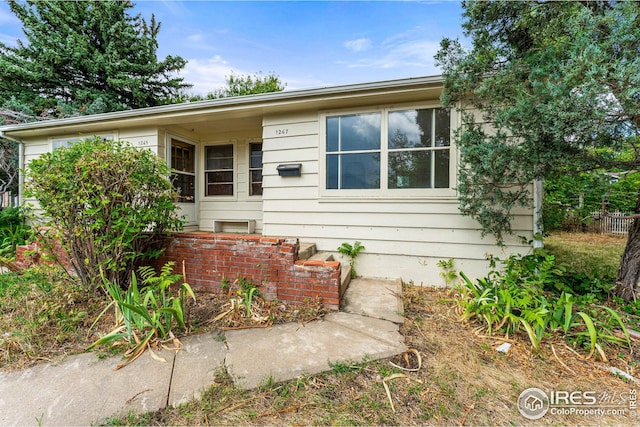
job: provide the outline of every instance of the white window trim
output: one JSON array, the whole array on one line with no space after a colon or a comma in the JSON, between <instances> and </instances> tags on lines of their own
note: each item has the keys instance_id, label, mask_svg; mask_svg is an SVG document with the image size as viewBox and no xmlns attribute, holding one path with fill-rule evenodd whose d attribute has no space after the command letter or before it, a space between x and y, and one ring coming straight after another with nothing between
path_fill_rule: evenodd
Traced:
<instances>
[{"instance_id":1,"label":"white window trim","mask_svg":"<svg viewBox=\"0 0 640 427\"><path fill-rule=\"evenodd\" d=\"M453 138L453 132L458 123L458 115L455 108L450 109L450 143L449 188L428 188L392 189L386 188L388 184L388 156L389 150L387 145L388 123L388 112L415 109L442 108L442 104L436 103L385 106L377 108L350 109L344 110L324 111L319 114L319 201L345 200L350 199L356 201L364 199L371 199L394 202L410 199L454 199L458 196L455 188L457 184L457 151ZM381 163L380 180L382 189L326 189L326 158L327 154L326 145L326 118L330 116L356 114L381 113L381 147L380 151Z\"/></svg>"},{"instance_id":2,"label":"white window trim","mask_svg":"<svg viewBox=\"0 0 640 427\"><path fill-rule=\"evenodd\" d=\"M202 158L201 162L202 168L202 178L203 182L201 196L203 200L212 201L238 201L238 182L239 177L238 166L238 145L237 141L219 141L221 142L209 143L204 144L202 150ZM206 153L207 147L221 146L224 145L233 145L233 195L229 196L223 195L206 195L206 189L207 185L206 174L208 171L206 168L206 160L207 162Z\"/></svg>"}]
</instances>

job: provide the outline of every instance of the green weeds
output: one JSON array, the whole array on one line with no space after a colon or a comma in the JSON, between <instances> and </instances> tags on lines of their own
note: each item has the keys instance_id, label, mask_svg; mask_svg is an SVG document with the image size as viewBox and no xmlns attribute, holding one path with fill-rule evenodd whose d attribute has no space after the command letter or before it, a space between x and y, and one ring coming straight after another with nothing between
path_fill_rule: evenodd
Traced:
<instances>
[{"instance_id":1,"label":"green weeds","mask_svg":"<svg viewBox=\"0 0 640 427\"><path fill-rule=\"evenodd\" d=\"M122 339L127 340L132 347L126 354L129 359L121 367L136 359L149 345L153 338L164 341L173 337L174 321L177 328L183 330L187 328L185 320L185 303L188 296L195 300L195 296L190 286L185 282L180 284L177 292L173 292L172 286L177 284L183 276L179 274L173 274L173 263L168 263L163 266L158 276L151 267L143 267L139 269L139 274L142 279L142 287L138 286L137 274L133 273L131 283L126 291L122 290L117 283L106 280L103 275L103 283L106 291L112 300L103 313L113 305L118 326L109 333L91 344L88 349L101 345L107 345Z\"/></svg>"},{"instance_id":2,"label":"green weeds","mask_svg":"<svg viewBox=\"0 0 640 427\"><path fill-rule=\"evenodd\" d=\"M589 293L584 296L576 296L571 292L581 289L595 289L604 292L603 288L597 283L588 286L589 279L583 278L576 279L576 275L568 273L565 267L555 265L555 257L542 250L536 250L532 255L522 256L514 255L504 260L494 258L490 260L492 269L486 277L471 281L464 273L460 271L461 283L458 288L459 294L457 301L462 319L478 321L485 326L489 335L499 332L509 336L521 331L525 331L536 352L545 336L558 333L573 343L588 348L590 358L597 348L602 353L602 344L607 343L631 346L629 336L623 322L617 312L609 307L592 303L600 296ZM498 262L502 264L503 268L495 269ZM620 330L623 336L616 334L613 330Z\"/></svg>"},{"instance_id":3,"label":"green weeds","mask_svg":"<svg viewBox=\"0 0 640 427\"><path fill-rule=\"evenodd\" d=\"M350 264L351 270L351 278L355 278L357 275L355 269L355 263L356 259L360 253L366 248L360 244L362 242L357 241L352 245L346 242L342 243L340 247L337 249L339 253L345 256L349 257Z\"/></svg>"}]
</instances>

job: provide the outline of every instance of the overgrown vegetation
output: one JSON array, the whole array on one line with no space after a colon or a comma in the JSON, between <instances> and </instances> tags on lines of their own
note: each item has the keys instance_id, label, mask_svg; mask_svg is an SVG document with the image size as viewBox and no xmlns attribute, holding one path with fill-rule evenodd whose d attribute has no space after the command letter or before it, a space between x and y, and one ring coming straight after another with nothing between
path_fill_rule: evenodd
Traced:
<instances>
[{"instance_id":1,"label":"overgrown vegetation","mask_svg":"<svg viewBox=\"0 0 640 427\"><path fill-rule=\"evenodd\" d=\"M511 256L503 260L492 258L490 264L492 269L486 277L471 281L464 273L459 272L462 279L457 300L462 320L476 320L484 325L488 334L504 333L507 338L524 329L533 347L537 351L543 339L559 333L577 347L586 347L590 358L597 349L605 361L603 346L613 343L631 347L629 335L618 313L610 307L596 303L607 298L611 285L575 272L568 271L566 267L555 263L555 257L543 249L536 249L533 254L524 256ZM499 262L503 268L496 268Z\"/></svg>"},{"instance_id":2,"label":"overgrown vegetation","mask_svg":"<svg viewBox=\"0 0 640 427\"><path fill-rule=\"evenodd\" d=\"M547 390L596 390L610 395L627 392L633 385L596 367L600 363L586 357L590 342L588 337L568 336L568 342L551 333L541 342L536 357L532 358L531 344L524 329L508 338L498 335L488 336L470 323L461 325L452 300L456 294L455 289L420 287L405 283L403 289L405 323L401 328L406 344L421 356L421 366L412 350L389 360L331 362L331 372L315 375L304 375L287 382L275 383L267 377L259 389L247 391L236 387L227 372L219 371L212 386L197 400L155 412L107 420L110 425L421 425L520 425L528 423L515 407L518 396L526 388L537 387ZM609 364L637 377L640 357L637 343L632 342L633 352L614 341L602 347L607 355ZM537 279L539 284L547 284L545 294L549 301L563 293L553 289L551 276L567 277L572 267L556 268L564 258L558 254L556 260L543 271L556 270ZM548 425L583 425L594 423L591 415L549 413L538 423ZM634 425L634 420L625 415L603 415L597 422L603 425ZM521 261L519 257L512 260L511 274L521 276L533 265L533 256ZM594 293L593 302L599 305L612 303L605 297L608 285L593 284L602 293ZM566 285L577 294L577 290L590 288L582 283L571 282ZM508 353L497 352L495 348L506 341L512 344ZM572 330L579 333L585 327L583 323ZM592 246L598 246L601 241L593 239ZM598 252L606 263L606 252ZM573 258L580 266L588 264ZM573 312L581 303L575 302ZM584 308L589 316L596 316ZM580 338L586 345L584 352Z\"/></svg>"},{"instance_id":3,"label":"overgrown vegetation","mask_svg":"<svg viewBox=\"0 0 640 427\"><path fill-rule=\"evenodd\" d=\"M88 349L101 345L110 345L122 339L126 340L130 346L125 354L128 358L126 362L117 367L122 367L136 359L147 349L152 350L153 339L161 343L171 340L175 340L174 329L174 322L178 329L184 332L187 328L186 309L186 301L189 296L195 300L194 292L185 281L176 286L184 277L180 274L173 274L173 263L169 262L162 267L160 274L156 274L152 267L145 266L140 268L138 274L143 280L139 288L136 274L132 272L132 280L127 290L123 291L118 283L110 282L102 275L104 289L112 300L103 313L111 307L115 309L116 328L93 343Z\"/></svg>"},{"instance_id":4,"label":"overgrown vegetation","mask_svg":"<svg viewBox=\"0 0 640 427\"><path fill-rule=\"evenodd\" d=\"M169 231L180 229L183 223L176 203L178 195L168 178L171 172L166 163L149 150L135 148L127 143L95 137L79 141L68 147L59 148L31 161L28 168L28 181L25 194L37 199L44 226L50 226L49 237L58 240L69 255L71 263L82 284L90 291L102 285L101 276L125 289L128 284L135 266L160 254L163 247L159 244Z\"/></svg>"},{"instance_id":5,"label":"overgrown vegetation","mask_svg":"<svg viewBox=\"0 0 640 427\"><path fill-rule=\"evenodd\" d=\"M275 383L267 378L259 389L249 391L236 388L228 372L219 371L211 387L198 399L173 408L104 421L114 425L460 425L520 425L527 422L516 409L517 396L529 386L551 390L596 390L618 395L629 391L630 384L596 367L594 357L586 359L590 338L583 336L583 343L562 340L549 334L540 344L537 357L532 358L531 346L524 329L509 337L512 347L506 355L494 349L505 341L503 336L488 336L474 328L460 323L451 301L456 290L403 285L403 289L405 323L401 328L406 344L421 355L422 365L416 363L415 353L409 352L389 360L373 361L331 362L332 371L317 375L303 375L285 383ZM114 323L113 310L109 310L88 334L92 322L105 305L103 298L91 297L64 273L47 268L26 269L22 274L5 273L0 281L0 363L4 369L17 368L38 362L54 360L61 355L84 350L98 335L107 333ZM228 292L220 295L197 294L197 301L188 300L192 323L197 332L244 325L246 310L245 304L238 304L238 317L228 315L212 323L214 318L228 309L231 299L237 299L258 286L239 277L227 284ZM634 376L639 377L640 350L634 341L632 353L625 347L612 342L603 347L610 364ZM252 306L274 322L301 320L309 308L265 302L254 293ZM577 415L547 414L542 422L552 425L584 425L593 423L593 417ZM631 424L628 418L612 415L597 419L599 423L610 425ZM583 245L602 246L602 241L593 237ZM566 260L554 251L554 266ZM593 297L597 305L616 303ZM580 253L570 261L583 266ZM513 266L514 271L526 271L528 266ZM623 312L620 316L626 324L630 318ZM596 252L603 262L607 252ZM547 286L549 294L559 294ZM568 265L563 275L574 268ZM162 272L150 276L160 278ZM579 351L584 342L586 351Z\"/></svg>"},{"instance_id":6,"label":"overgrown vegetation","mask_svg":"<svg viewBox=\"0 0 640 427\"><path fill-rule=\"evenodd\" d=\"M12 258L15 254L16 246L24 244L32 237L32 228L24 224L24 216L20 208L15 207L13 208L8 208L0 209L0 257Z\"/></svg>"},{"instance_id":7,"label":"overgrown vegetation","mask_svg":"<svg viewBox=\"0 0 640 427\"><path fill-rule=\"evenodd\" d=\"M85 292L83 288L64 271L48 266L42 266L25 270L21 273L7 272L0 276L0 368L20 368L44 361L50 361L63 355L84 351L92 339L88 333L90 325L104 307L104 300L98 296ZM94 329L95 334L103 332L110 319L105 318Z\"/></svg>"}]
</instances>

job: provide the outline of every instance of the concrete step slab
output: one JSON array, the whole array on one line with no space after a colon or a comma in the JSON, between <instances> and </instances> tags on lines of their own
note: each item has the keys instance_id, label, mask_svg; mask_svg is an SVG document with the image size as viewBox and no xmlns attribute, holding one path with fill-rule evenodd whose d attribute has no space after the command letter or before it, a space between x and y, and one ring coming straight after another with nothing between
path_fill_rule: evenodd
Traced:
<instances>
[{"instance_id":1,"label":"concrete step slab","mask_svg":"<svg viewBox=\"0 0 640 427\"><path fill-rule=\"evenodd\" d=\"M328 252L317 252L307 259L310 260L331 261L335 260L334 259L334 257L332 253Z\"/></svg>"},{"instance_id":2,"label":"concrete step slab","mask_svg":"<svg viewBox=\"0 0 640 427\"><path fill-rule=\"evenodd\" d=\"M304 374L312 375L331 369L329 362L362 361L364 356L371 360L389 357L407 351L400 336L397 341L373 337L368 331L375 327L369 326L361 331L356 327L346 328L340 322L326 321L315 321L305 324L294 323L279 325L266 329L253 329L230 331L226 334L229 351L226 361L227 370L233 377L237 385L244 388L254 388L271 379L276 382L293 379Z\"/></svg>"},{"instance_id":3,"label":"concrete step slab","mask_svg":"<svg viewBox=\"0 0 640 427\"><path fill-rule=\"evenodd\" d=\"M299 245L298 255L298 259L304 260L309 258L315 254L316 252L316 247L315 243L304 242L300 242Z\"/></svg>"},{"instance_id":4,"label":"concrete step slab","mask_svg":"<svg viewBox=\"0 0 640 427\"><path fill-rule=\"evenodd\" d=\"M340 294L341 298L343 297L350 283L351 279L352 269L350 265L342 263L341 266L341 273Z\"/></svg>"},{"instance_id":5,"label":"concrete step slab","mask_svg":"<svg viewBox=\"0 0 640 427\"><path fill-rule=\"evenodd\" d=\"M342 304L342 308L345 312L367 316L390 321L397 324L401 324L405 321L402 315L404 311L402 300L402 284L400 279L392 280L387 279L365 278L356 278L351 281L343 297Z\"/></svg>"}]
</instances>

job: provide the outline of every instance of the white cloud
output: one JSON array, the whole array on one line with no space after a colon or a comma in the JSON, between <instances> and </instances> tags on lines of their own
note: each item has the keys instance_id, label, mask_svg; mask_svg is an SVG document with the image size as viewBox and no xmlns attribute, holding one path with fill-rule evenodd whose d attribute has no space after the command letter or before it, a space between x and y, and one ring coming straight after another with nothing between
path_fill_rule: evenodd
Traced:
<instances>
[{"instance_id":1,"label":"white cloud","mask_svg":"<svg viewBox=\"0 0 640 427\"><path fill-rule=\"evenodd\" d=\"M368 50L371 48L372 44L371 40L366 38L360 38L352 40L345 41L344 46L348 49L355 52L360 52Z\"/></svg>"},{"instance_id":2,"label":"white cloud","mask_svg":"<svg viewBox=\"0 0 640 427\"><path fill-rule=\"evenodd\" d=\"M363 56L356 57L352 60L340 61L339 63L350 68L395 69L401 69L418 68L423 71L420 73L425 75L439 72L435 65L434 56L440 48L439 40L435 41L425 34L425 29L421 27L415 27L406 31L399 33L387 38L381 45L371 49Z\"/></svg>"},{"instance_id":3,"label":"white cloud","mask_svg":"<svg viewBox=\"0 0 640 427\"><path fill-rule=\"evenodd\" d=\"M228 64L228 62L221 57L217 55L207 59L189 59L186 65L179 75L184 78L185 82L193 84L193 87L187 92L203 95L221 88L226 85L226 77L232 73L239 74L249 74L243 71L235 69Z\"/></svg>"},{"instance_id":4,"label":"white cloud","mask_svg":"<svg viewBox=\"0 0 640 427\"><path fill-rule=\"evenodd\" d=\"M202 33L195 33L188 36L187 35L187 40L190 42L201 43L204 39Z\"/></svg>"}]
</instances>

